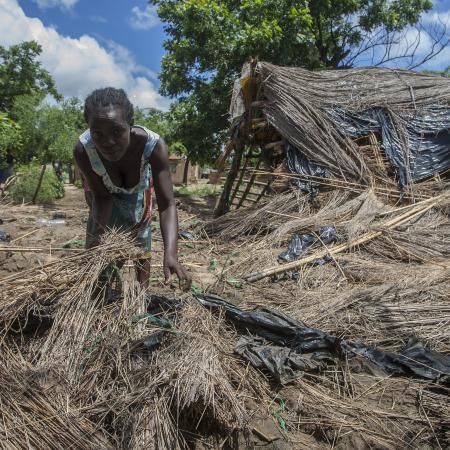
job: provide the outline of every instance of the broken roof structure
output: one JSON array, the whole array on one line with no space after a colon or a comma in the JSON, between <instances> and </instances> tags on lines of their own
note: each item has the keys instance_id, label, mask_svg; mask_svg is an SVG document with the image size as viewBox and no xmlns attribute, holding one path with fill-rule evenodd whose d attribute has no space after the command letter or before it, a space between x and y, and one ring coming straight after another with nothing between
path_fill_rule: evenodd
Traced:
<instances>
[{"instance_id":1,"label":"broken roof structure","mask_svg":"<svg viewBox=\"0 0 450 450\"><path fill-rule=\"evenodd\" d=\"M241 78L235 84L230 111L232 140L230 147L235 150L233 161L218 209L219 214L229 208L234 189L245 191L239 188L239 173L243 168L240 164L249 148L261 148L261 156L277 148L285 155L288 171L309 178L309 186L315 178L325 178L367 186L375 184L397 192L417 194L414 183L450 169L450 78L403 70L379 68L364 68L340 70L328 70L313 72L300 68L276 66L266 62L251 62L243 67ZM372 151L363 151L368 138Z\"/></svg>"}]
</instances>

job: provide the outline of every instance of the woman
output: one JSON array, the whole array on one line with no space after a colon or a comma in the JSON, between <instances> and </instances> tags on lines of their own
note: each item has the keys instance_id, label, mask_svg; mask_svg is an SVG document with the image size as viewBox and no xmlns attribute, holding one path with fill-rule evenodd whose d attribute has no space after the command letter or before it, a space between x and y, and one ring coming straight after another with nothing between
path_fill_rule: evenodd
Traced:
<instances>
[{"instance_id":1,"label":"woman","mask_svg":"<svg viewBox=\"0 0 450 450\"><path fill-rule=\"evenodd\" d=\"M90 191L91 204L86 236L86 247L90 248L98 244L100 235L108 228L116 227L136 231L138 243L145 251L138 267L138 279L144 288L149 286L151 235L151 185L153 181L157 200L164 246L164 274L167 281L172 273L176 274L185 288L189 288L191 281L190 274L177 260L178 220L169 168L167 146L157 134L139 125L133 126L133 106L123 90L110 87L93 91L86 99L84 109L84 116L89 128L80 137L74 149L74 158L82 174L86 190Z\"/></svg>"}]
</instances>

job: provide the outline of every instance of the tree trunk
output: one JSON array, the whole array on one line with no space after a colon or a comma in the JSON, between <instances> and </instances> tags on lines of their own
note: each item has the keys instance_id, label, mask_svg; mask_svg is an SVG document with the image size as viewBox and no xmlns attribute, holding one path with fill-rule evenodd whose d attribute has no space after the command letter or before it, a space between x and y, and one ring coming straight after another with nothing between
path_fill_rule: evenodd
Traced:
<instances>
[{"instance_id":1,"label":"tree trunk","mask_svg":"<svg viewBox=\"0 0 450 450\"><path fill-rule=\"evenodd\" d=\"M69 182L70 184L74 184L75 180L74 171L71 163L68 163L67 168L68 168Z\"/></svg>"},{"instance_id":2,"label":"tree trunk","mask_svg":"<svg viewBox=\"0 0 450 450\"><path fill-rule=\"evenodd\" d=\"M46 164L43 164L41 170L37 185L36 190L33 197L32 202L34 205L36 202L36 201L39 191L41 187L42 182L46 168Z\"/></svg>"},{"instance_id":3,"label":"tree trunk","mask_svg":"<svg viewBox=\"0 0 450 450\"><path fill-rule=\"evenodd\" d=\"M183 184L187 185L188 184L189 166L189 158L186 158L185 163L183 177Z\"/></svg>"}]
</instances>

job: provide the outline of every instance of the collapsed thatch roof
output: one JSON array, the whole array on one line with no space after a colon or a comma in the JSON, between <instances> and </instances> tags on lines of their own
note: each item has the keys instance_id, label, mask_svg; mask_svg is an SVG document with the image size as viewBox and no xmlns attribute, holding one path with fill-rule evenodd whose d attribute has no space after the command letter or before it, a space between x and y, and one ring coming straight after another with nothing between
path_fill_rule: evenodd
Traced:
<instances>
[{"instance_id":1,"label":"collapsed thatch roof","mask_svg":"<svg viewBox=\"0 0 450 450\"><path fill-rule=\"evenodd\" d=\"M252 67L246 65L234 95L230 111L233 118L246 111L247 120L251 116L252 102L263 100L263 114L266 120L290 143L309 159L325 168L335 177L369 182L373 175L356 144L352 139L374 132L380 135L383 147L392 164L396 167L401 184L420 179L450 167L450 79L404 70L366 68L312 72L301 68L279 67L263 61Z\"/></svg>"}]
</instances>

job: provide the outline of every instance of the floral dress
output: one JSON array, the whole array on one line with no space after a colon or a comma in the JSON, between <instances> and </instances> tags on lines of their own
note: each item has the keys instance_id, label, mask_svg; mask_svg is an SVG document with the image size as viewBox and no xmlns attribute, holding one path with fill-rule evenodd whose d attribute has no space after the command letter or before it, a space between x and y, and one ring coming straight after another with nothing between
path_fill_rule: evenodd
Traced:
<instances>
[{"instance_id":1,"label":"floral dress","mask_svg":"<svg viewBox=\"0 0 450 450\"><path fill-rule=\"evenodd\" d=\"M150 252L151 244L152 189L152 177L149 159L159 139L159 135L142 126L136 125L147 133L148 137L142 156L140 170L140 180L136 186L129 189L115 186L104 166L91 137L90 130L86 130L79 138L88 156L93 171L100 176L106 189L111 193L113 202L111 217L106 225L110 228L117 228L129 231L133 229L137 232L136 238L139 246ZM94 239L95 222L90 209L87 225L86 236L86 246ZM85 190L90 191L86 180L83 176L83 185Z\"/></svg>"}]
</instances>

